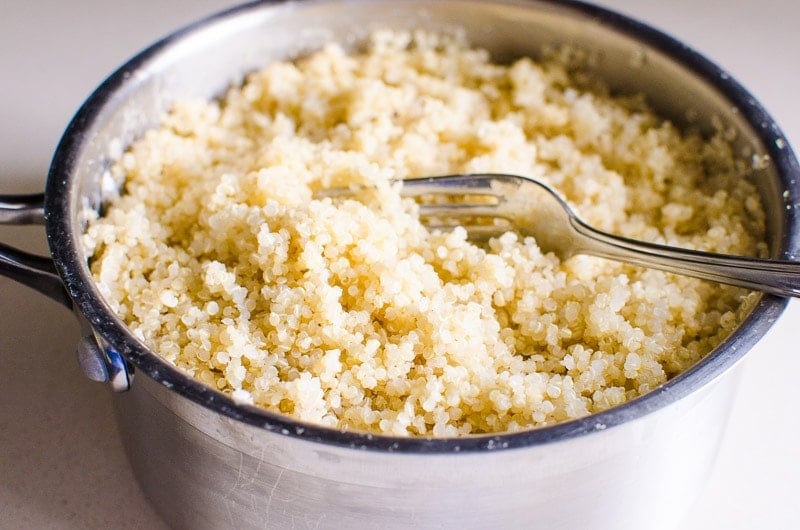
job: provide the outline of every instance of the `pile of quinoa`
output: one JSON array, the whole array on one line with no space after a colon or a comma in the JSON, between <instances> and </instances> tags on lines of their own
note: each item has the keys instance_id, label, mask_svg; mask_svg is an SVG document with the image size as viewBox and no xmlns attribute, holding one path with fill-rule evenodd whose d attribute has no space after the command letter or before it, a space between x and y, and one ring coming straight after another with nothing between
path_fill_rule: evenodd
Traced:
<instances>
[{"instance_id":1,"label":"pile of quinoa","mask_svg":"<svg viewBox=\"0 0 800 530\"><path fill-rule=\"evenodd\" d=\"M397 178L466 172L516 173L541 179L556 188L588 224L640 240L726 253L764 255L764 215L757 195L721 134L709 139L679 130L650 112L640 97L614 97L571 65L574 54L555 52L539 62L526 58L501 66L457 35L383 31L372 34L364 51L350 54L335 43L295 62L278 62L252 75L217 101L181 101L119 159L111 173L124 186L102 217L91 220L84 237L94 279L115 312L147 346L186 373L244 402L334 428L404 436L449 436L517 430L557 423L607 409L655 388L693 364L726 338L754 303L757 295L744 290L586 256L564 260L541 252L535 240L509 232L483 245L472 244L464 230L430 231L421 224L415 202L400 197ZM367 185L351 198L315 198L315 190L350 185Z\"/></svg>"}]
</instances>

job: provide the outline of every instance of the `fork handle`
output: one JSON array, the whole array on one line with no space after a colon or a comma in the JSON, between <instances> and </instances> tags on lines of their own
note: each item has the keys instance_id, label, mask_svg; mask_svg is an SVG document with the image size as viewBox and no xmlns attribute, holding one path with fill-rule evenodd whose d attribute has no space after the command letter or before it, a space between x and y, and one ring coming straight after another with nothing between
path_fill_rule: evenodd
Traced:
<instances>
[{"instance_id":1,"label":"fork handle","mask_svg":"<svg viewBox=\"0 0 800 530\"><path fill-rule=\"evenodd\" d=\"M698 251L638 241L602 232L576 220L574 226L578 233L585 237L584 252L597 256L689 276L747 288L781 296L800 297L800 262L752 258L746 257Z\"/></svg>"}]
</instances>

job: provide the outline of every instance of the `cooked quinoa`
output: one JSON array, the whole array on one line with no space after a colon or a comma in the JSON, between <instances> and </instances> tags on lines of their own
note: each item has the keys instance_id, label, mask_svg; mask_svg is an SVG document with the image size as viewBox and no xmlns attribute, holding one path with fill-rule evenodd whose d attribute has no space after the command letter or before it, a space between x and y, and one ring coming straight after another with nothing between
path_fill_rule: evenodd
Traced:
<instances>
[{"instance_id":1,"label":"cooked quinoa","mask_svg":"<svg viewBox=\"0 0 800 530\"><path fill-rule=\"evenodd\" d=\"M648 110L641 97L614 97L574 66L575 53L552 53L539 62L525 57L509 65L493 64L487 51L470 48L460 36L386 31L372 34L365 51L351 54L334 43L300 60L274 63L216 101L181 101L118 160L111 173L124 186L103 217L91 221L84 237L94 278L113 309L147 346L184 372L244 402L334 428L397 435L451 436L524 429L586 416L648 392L696 362L729 335L757 298L745 290L585 256L562 261L512 232L479 246L469 241L465 230L429 231L420 222L416 203L399 196L398 178L464 172L500 172L534 176L554 186L590 225L629 237L690 248L749 255L763 254L764 217L755 188L742 177L742 167L721 134L710 139L680 131ZM317 189L366 184L351 199L314 198Z\"/></svg>"}]
</instances>

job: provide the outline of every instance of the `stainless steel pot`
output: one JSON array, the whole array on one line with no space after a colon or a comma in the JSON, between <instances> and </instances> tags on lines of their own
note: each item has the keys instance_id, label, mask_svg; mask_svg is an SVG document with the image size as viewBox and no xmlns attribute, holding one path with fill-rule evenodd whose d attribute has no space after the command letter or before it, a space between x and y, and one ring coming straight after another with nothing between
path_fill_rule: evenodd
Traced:
<instances>
[{"instance_id":1,"label":"stainless steel pot","mask_svg":"<svg viewBox=\"0 0 800 530\"><path fill-rule=\"evenodd\" d=\"M657 110L677 121L709 130L721 126L735 133L740 155L761 161L748 176L756 182L767 210L769 242L773 258L794 259L800 248L799 225L795 207L800 201L800 167L779 129L761 106L738 84L715 65L671 38L618 14L578 2L510 1L314 1L252 4L237 8L178 32L140 54L105 81L87 101L67 129L55 155L44 195L0 198L0 223L45 222L53 259L30 255L0 244L0 272L33 287L76 312L85 332L77 350L85 372L93 379L109 381L120 393L115 400L119 423L133 469L147 496L166 521L179 528L443 528L670 528L678 522L704 483L719 444L736 384L737 363L781 314L787 301L766 295L732 336L692 369L638 400L584 419L522 433L454 439L404 439L340 432L304 424L262 410L239 405L177 372L139 342L110 310L91 279L80 239L87 211L100 209L109 191L105 172L121 149L157 121L159 114L179 98L216 96L242 76L272 60L302 54L332 39L356 43L372 29L387 27L465 28L472 43L489 48L497 59L537 53L544 43L570 43L593 51L593 67L616 91L646 93Z\"/></svg>"}]
</instances>

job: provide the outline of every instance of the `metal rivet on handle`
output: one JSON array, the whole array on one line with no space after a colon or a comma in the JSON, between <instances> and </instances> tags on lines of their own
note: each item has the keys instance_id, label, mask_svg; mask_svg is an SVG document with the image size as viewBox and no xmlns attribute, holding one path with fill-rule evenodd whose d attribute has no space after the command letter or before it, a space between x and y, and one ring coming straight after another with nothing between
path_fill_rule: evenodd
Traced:
<instances>
[{"instance_id":1,"label":"metal rivet on handle","mask_svg":"<svg viewBox=\"0 0 800 530\"><path fill-rule=\"evenodd\" d=\"M93 337L89 336L83 336L80 340L77 346L77 355L79 364L86 377L93 381L101 382L105 382L109 380L109 374L103 354Z\"/></svg>"},{"instance_id":2,"label":"metal rivet on handle","mask_svg":"<svg viewBox=\"0 0 800 530\"><path fill-rule=\"evenodd\" d=\"M124 392L129 390L132 377L132 371L122 356L111 348L102 348L94 337L90 335L81 338L77 346L77 354L79 365L84 373L90 380L100 382L108 382L114 392Z\"/></svg>"}]
</instances>

